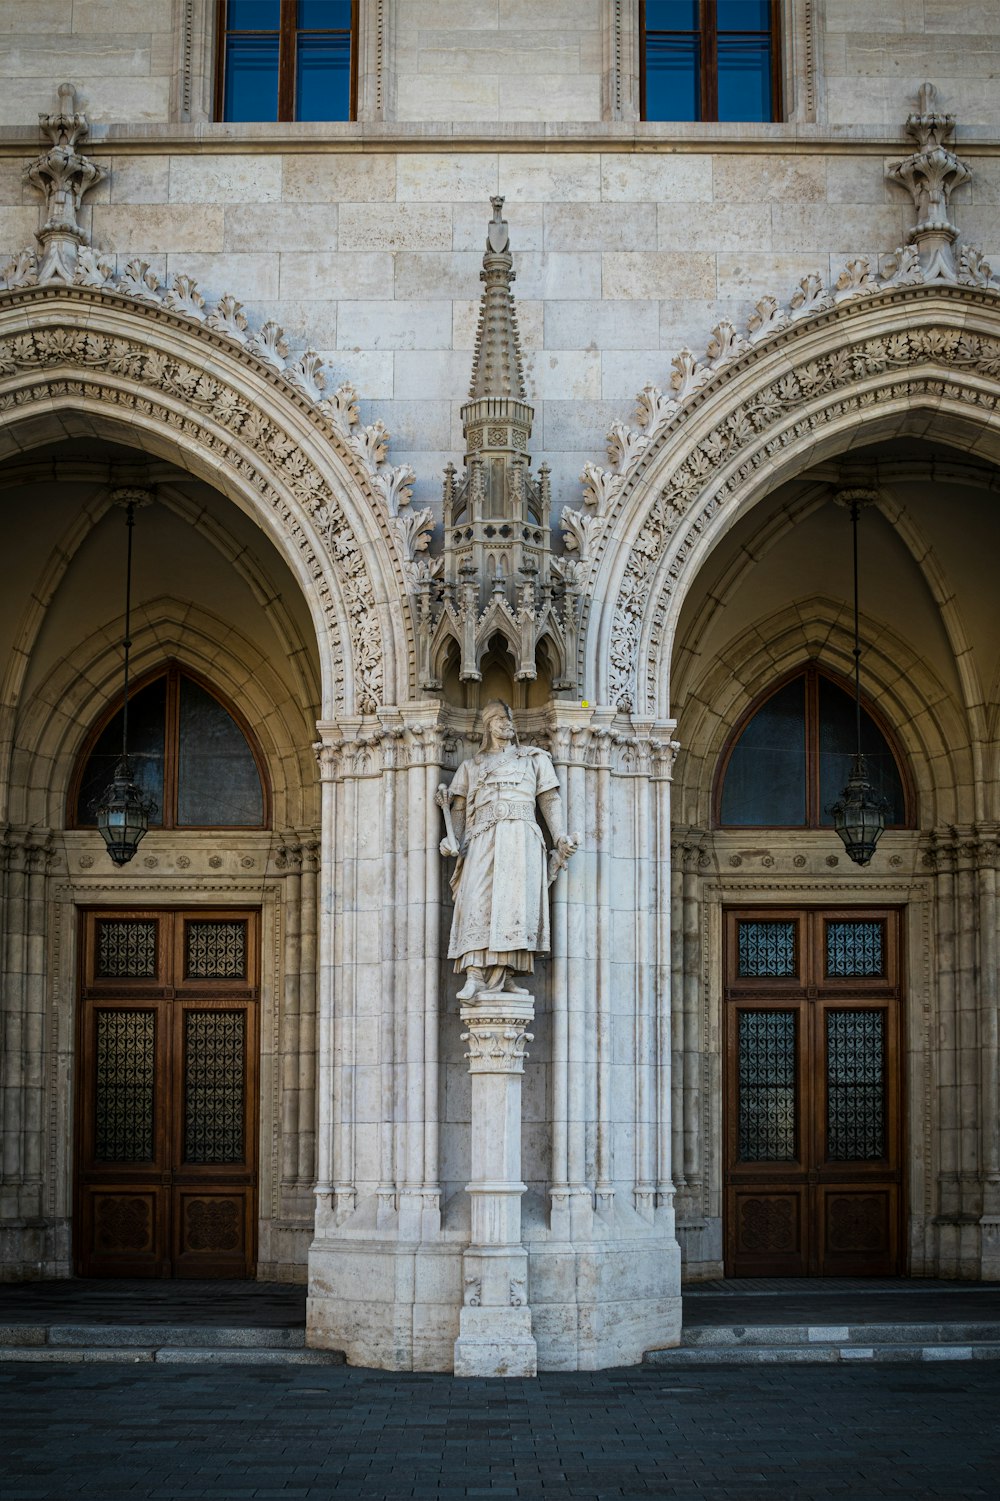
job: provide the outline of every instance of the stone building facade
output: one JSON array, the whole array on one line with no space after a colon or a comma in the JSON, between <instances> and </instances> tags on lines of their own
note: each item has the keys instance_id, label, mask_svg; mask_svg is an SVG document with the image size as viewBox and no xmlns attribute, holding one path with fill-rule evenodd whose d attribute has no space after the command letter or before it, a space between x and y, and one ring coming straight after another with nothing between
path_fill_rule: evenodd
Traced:
<instances>
[{"instance_id":1,"label":"stone building facade","mask_svg":"<svg viewBox=\"0 0 1000 1501\"><path fill-rule=\"evenodd\" d=\"M1000 645L994 580L1000 508L1000 111L992 8L965 0L785 0L775 8L781 118L762 123L642 121L638 0L358 0L355 119L336 123L227 123L214 118L218 7L207 0L7 0L0 133L0 467L7 574L0 732L4 1056L0 1277L231 1273L309 1282L309 1339L388 1369L451 1369L461 1312L482 1298L470 1266L471 1080L446 945L450 906L437 788L479 743L479 709L494 695L510 701L521 737L550 751L580 850L552 887L552 951L533 979L533 1032L497 1044L521 1079L521 1240L528 1268L509 1305L527 1310L540 1369L627 1364L679 1335L681 1278L809 1272L1000 1278ZM131 627L135 683L166 685L165 788L187 776L183 682L214 698L252 750L262 790L257 822L163 815L127 866L112 865L80 799L81 778L122 693L123 492L139 492ZM825 736L854 672L849 502L860 495L864 711L898 776L899 808L868 867L852 865L823 814ZM726 816L730 770L762 704L799 682L804 729L802 817ZM150 1173L94 1145L113 1106L119 1132L147 1131ZM189 1112L207 1098L220 1148L195 1152ZM845 1117L866 1120L867 1145L831 1152ZM753 1088L772 1147L747 1149ZM778 774L772 760L747 783L759 794ZM199 971L194 943L227 943Z\"/></svg>"}]
</instances>

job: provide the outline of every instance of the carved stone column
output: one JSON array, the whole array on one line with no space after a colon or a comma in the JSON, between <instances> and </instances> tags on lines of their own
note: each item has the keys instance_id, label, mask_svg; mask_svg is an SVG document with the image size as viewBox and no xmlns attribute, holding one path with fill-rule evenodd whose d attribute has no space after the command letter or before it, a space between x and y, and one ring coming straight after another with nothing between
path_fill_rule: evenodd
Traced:
<instances>
[{"instance_id":1,"label":"carved stone column","mask_svg":"<svg viewBox=\"0 0 1000 1501\"><path fill-rule=\"evenodd\" d=\"M537 1371L537 1350L532 1332L527 1283L528 1256L521 1242L521 1197L526 1188L521 1178L521 1082L534 1008L531 996L482 991L475 1002L461 1008L471 1079L471 1180L467 1187L471 1200L471 1242L463 1257L464 1298L454 1360L455 1376L534 1376Z\"/></svg>"}]
</instances>

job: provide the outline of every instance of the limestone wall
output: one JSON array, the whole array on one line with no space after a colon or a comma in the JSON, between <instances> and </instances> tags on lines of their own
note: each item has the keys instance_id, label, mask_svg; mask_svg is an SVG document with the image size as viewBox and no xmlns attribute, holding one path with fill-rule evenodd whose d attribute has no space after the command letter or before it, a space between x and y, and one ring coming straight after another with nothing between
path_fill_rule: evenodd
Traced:
<instances>
[{"instance_id":1,"label":"limestone wall","mask_svg":"<svg viewBox=\"0 0 1000 1501\"><path fill-rule=\"evenodd\" d=\"M381 0L360 0L359 118L421 123L589 122L638 119L638 0ZM1000 103L992 83L1000 50L992 0L784 0L780 41L785 73L784 120L832 125L891 127L899 116L898 101L931 76L939 82L950 107L971 123L997 128ZM50 84L72 74L94 121L144 123L212 119L215 0L7 0L0 21L9 49L8 79L0 103L0 123L17 124L48 106Z\"/></svg>"}]
</instances>

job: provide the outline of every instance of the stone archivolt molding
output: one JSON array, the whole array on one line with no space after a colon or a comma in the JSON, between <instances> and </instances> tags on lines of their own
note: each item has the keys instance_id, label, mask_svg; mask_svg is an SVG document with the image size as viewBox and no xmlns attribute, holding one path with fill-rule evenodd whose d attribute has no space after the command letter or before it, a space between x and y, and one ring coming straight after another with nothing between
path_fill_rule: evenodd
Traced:
<instances>
[{"instance_id":1,"label":"stone archivolt molding","mask_svg":"<svg viewBox=\"0 0 1000 1501\"><path fill-rule=\"evenodd\" d=\"M379 599L366 553L371 541L352 527L322 465L302 445L292 426L281 422L279 402L264 409L222 359L189 358L152 342L152 328L135 327L134 335L110 310L124 301L129 312L190 334L194 322L199 340L225 352L241 340L206 316L196 301L183 309L162 298L145 304L113 287L33 285L30 281L6 297L0 290L0 316L5 306L24 313L20 331L0 334L0 415L26 415L31 406L76 397L165 428L212 458L273 514L294 556L303 564L329 634L333 657L331 696L337 713L372 713L384 702L389 624L381 618ZM399 550L395 555L388 493L401 487L401 473L384 464L387 435L381 424L361 427L353 389L342 386L330 400L318 400L319 388L311 393L244 341L236 355L308 415L367 500L396 580L397 598L406 593ZM345 672L342 649L348 640L352 671ZM41 322L44 313L64 313L64 321ZM232 322L238 336L244 332L234 314ZM110 309L103 330L100 310Z\"/></svg>"},{"instance_id":2,"label":"stone archivolt molding","mask_svg":"<svg viewBox=\"0 0 1000 1501\"><path fill-rule=\"evenodd\" d=\"M608 440L615 469L586 468L584 511L562 514L568 545L582 553L584 595L607 595L598 578L604 568L618 573L598 696L625 713L659 713L660 647L668 612L682 575L737 502L792 450L816 443L824 427L842 426L853 412L861 419L875 415L881 403L936 400L962 403L983 422L1000 406L1000 291L992 281L957 284L875 281L866 262L855 262L841 276L840 296L807 277L799 305L787 311L764 299L771 330L754 342L754 327L743 337L728 323L717 328L704 366L684 351L675 361L674 396L648 386L640 397L638 430L617 423ZM643 488L657 485L639 523L628 523ZM998 332L975 331L965 310L982 312ZM670 448L677 456L665 485L655 473ZM618 541L628 532L624 571L615 568ZM760 362L760 376L747 391L748 380Z\"/></svg>"}]
</instances>

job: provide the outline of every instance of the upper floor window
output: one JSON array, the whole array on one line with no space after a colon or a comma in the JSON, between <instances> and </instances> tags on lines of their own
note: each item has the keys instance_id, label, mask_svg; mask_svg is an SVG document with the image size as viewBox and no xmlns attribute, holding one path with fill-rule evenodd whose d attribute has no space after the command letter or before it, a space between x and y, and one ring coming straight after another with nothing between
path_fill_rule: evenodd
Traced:
<instances>
[{"instance_id":1,"label":"upper floor window","mask_svg":"<svg viewBox=\"0 0 1000 1501\"><path fill-rule=\"evenodd\" d=\"M721 759L716 788L715 822L724 827L832 827L833 819L827 809L838 799L850 775L856 744L855 704L852 693L811 665L756 702L737 726ZM889 805L888 826L912 826L912 801L904 776L904 763L870 709L862 708L861 742L870 778Z\"/></svg>"},{"instance_id":2,"label":"upper floor window","mask_svg":"<svg viewBox=\"0 0 1000 1501\"><path fill-rule=\"evenodd\" d=\"M351 0L218 0L217 118L227 121L331 121L352 119L355 114L356 7Z\"/></svg>"},{"instance_id":3,"label":"upper floor window","mask_svg":"<svg viewBox=\"0 0 1000 1501\"><path fill-rule=\"evenodd\" d=\"M779 0L640 0L641 80L641 115L647 121L770 121L778 115L778 72Z\"/></svg>"},{"instance_id":4,"label":"upper floor window","mask_svg":"<svg viewBox=\"0 0 1000 1501\"><path fill-rule=\"evenodd\" d=\"M270 819L263 760L247 725L203 683L174 664L141 682L129 695L128 752L135 782L156 805L150 820L150 828L266 827ZM71 827L91 827L96 825L95 807L111 780L122 747L122 710L120 702L92 731L80 758L69 796L69 818Z\"/></svg>"}]
</instances>

